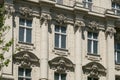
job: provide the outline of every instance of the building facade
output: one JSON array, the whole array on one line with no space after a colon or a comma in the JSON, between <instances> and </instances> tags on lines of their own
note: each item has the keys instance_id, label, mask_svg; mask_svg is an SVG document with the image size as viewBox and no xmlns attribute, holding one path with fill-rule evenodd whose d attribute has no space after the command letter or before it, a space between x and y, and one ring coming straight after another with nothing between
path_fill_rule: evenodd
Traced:
<instances>
[{"instance_id":1,"label":"building facade","mask_svg":"<svg viewBox=\"0 0 120 80\"><path fill-rule=\"evenodd\" d=\"M2 76L4 80L120 80L120 30L120 0L5 0L6 19L5 24L11 26L10 30L6 36L7 40L14 38L14 43L10 50L10 52L5 54L5 57L10 59L11 61L8 66L9 67L4 67L1 71Z\"/></svg>"}]
</instances>

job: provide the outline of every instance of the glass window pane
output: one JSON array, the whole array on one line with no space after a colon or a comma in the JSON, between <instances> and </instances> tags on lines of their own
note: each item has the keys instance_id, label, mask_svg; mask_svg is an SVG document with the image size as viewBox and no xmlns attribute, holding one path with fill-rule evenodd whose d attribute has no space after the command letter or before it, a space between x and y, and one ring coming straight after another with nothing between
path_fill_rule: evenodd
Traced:
<instances>
[{"instance_id":1,"label":"glass window pane","mask_svg":"<svg viewBox=\"0 0 120 80\"><path fill-rule=\"evenodd\" d=\"M117 52L117 63L120 63L120 52Z\"/></svg>"},{"instance_id":2,"label":"glass window pane","mask_svg":"<svg viewBox=\"0 0 120 80\"><path fill-rule=\"evenodd\" d=\"M26 42L32 43L31 42L32 37L31 39L32 35L32 33L31 35L32 31L31 29L26 29Z\"/></svg>"},{"instance_id":3,"label":"glass window pane","mask_svg":"<svg viewBox=\"0 0 120 80\"><path fill-rule=\"evenodd\" d=\"M92 0L88 0L88 2L92 2Z\"/></svg>"},{"instance_id":4,"label":"glass window pane","mask_svg":"<svg viewBox=\"0 0 120 80\"><path fill-rule=\"evenodd\" d=\"M18 74L19 76L23 76L24 74L24 69L23 68L19 68Z\"/></svg>"},{"instance_id":5,"label":"glass window pane","mask_svg":"<svg viewBox=\"0 0 120 80\"><path fill-rule=\"evenodd\" d=\"M88 80L92 80L89 76L88 79Z\"/></svg>"},{"instance_id":6,"label":"glass window pane","mask_svg":"<svg viewBox=\"0 0 120 80\"><path fill-rule=\"evenodd\" d=\"M120 51L120 44L118 42L117 44L117 49L119 49Z\"/></svg>"},{"instance_id":7,"label":"glass window pane","mask_svg":"<svg viewBox=\"0 0 120 80\"><path fill-rule=\"evenodd\" d=\"M30 77L31 77L31 69L26 69L25 76Z\"/></svg>"},{"instance_id":8,"label":"glass window pane","mask_svg":"<svg viewBox=\"0 0 120 80\"><path fill-rule=\"evenodd\" d=\"M55 27L55 32L59 32L59 28L60 28L57 24Z\"/></svg>"},{"instance_id":9,"label":"glass window pane","mask_svg":"<svg viewBox=\"0 0 120 80\"><path fill-rule=\"evenodd\" d=\"M66 33L66 27L61 27L61 31L62 33Z\"/></svg>"},{"instance_id":10,"label":"glass window pane","mask_svg":"<svg viewBox=\"0 0 120 80\"><path fill-rule=\"evenodd\" d=\"M97 54L98 44L98 42L97 41L93 41L93 53L96 54Z\"/></svg>"},{"instance_id":11,"label":"glass window pane","mask_svg":"<svg viewBox=\"0 0 120 80\"><path fill-rule=\"evenodd\" d=\"M92 38L92 33L90 32L88 32L88 38Z\"/></svg>"},{"instance_id":12,"label":"glass window pane","mask_svg":"<svg viewBox=\"0 0 120 80\"><path fill-rule=\"evenodd\" d=\"M98 38L98 34L97 33L93 33L93 38L96 39Z\"/></svg>"},{"instance_id":13,"label":"glass window pane","mask_svg":"<svg viewBox=\"0 0 120 80\"><path fill-rule=\"evenodd\" d=\"M18 80L25 80L22 78L18 78Z\"/></svg>"},{"instance_id":14,"label":"glass window pane","mask_svg":"<svg viewBox=\"0 0 120 80\"><path fill-rule=\"evenodd\" d=\"M20 26L19 31L19 41L23 41L24 43L24 28L21 28Z\"/></svg>"},{"instance_id":15,"label":"glass window pane","mask_svg":"<svg viewBox=\"0 0 120 80\"><path fill-rule=\"evenodd\" d=\"M92 41L90 40L88 40L88 53L92 53L91 50Z\"/></svg>"},{"instance_id":16,"label":"glass window pane","mask_svg":"<svg viewBox=\"0 0 120 80\"><path fill-rule=\"evenodd\" d=\"M25 19L20 18L19 24L21 25L25 25Z\"/></svg>"},{"instance_id":17,"label":"glass window pane","mask_svg":"<svg viewBox=\"0 0 120 80\"><path fill-rule=\"evenodd\" d=\"M55 47L59 47L59 34L55 34Z\"/></svg>"},{"instance_id":18,"label":"glass window pane","mask_svg":"<svg viewBox=\"0 0 120 80\"><path fill-rule=\"evenodd\" d=\"M26 20L26 25L30 27L32 26L32 20Z\"/></svg>"},{"instance_id":19,"label":"glass window pane","mask_svg":"<svg viewBox=\"0 0 120 80\"><path fill-rule=\"evenodd\" d=\"M66 35L61 35L61 48L66 48Z\"/></svg>"},{"instance_id":20,"label":"glass window pane","mask_svg":"<svg viewBox=\"0 0 120 80\"><path fill-rule=\"evenodd\" d=\"M55 73L54 78L54 80L59 80L59 74L57 73Z\"/></svg>"},{"instance_id":21,"label":"glass window pane","mask_svg":"<svg viewBox=\"0 0 120 80\"><path fill-rule=\"evenodd\" d=\"M66 80L66 74L61 74L61 80Z\"/></svg>"}]
</instances>

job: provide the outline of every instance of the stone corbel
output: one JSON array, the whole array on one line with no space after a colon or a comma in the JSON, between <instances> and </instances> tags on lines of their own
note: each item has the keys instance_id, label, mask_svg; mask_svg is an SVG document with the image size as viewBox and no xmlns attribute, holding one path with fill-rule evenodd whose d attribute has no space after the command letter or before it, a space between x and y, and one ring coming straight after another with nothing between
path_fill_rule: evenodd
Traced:
<instances>
[{"instance_id":1,"label":"stone corbel","mask_svg":"<svg viewBox=\"0 0 120 80\"><path fill-rule=\"evenodd\" d=\"M44 21L46 25L46 22L47 24L49 20L50 22L51 18L50 14L46 14L42 13L40 19L41 25L42 25Z\"/></svg>"},{"instance_id":2,"label":"stone corbel","mask_svg":"<svg viewBox=\"0 0 120 80\"><path fill-rule=\"evenodd\" d=\"M10 17L15 11L14 7L12 6L14 5L8 4L6 2L5 7L5 11L8 17Z\"/></svg>"},{"instance_id":3,"label":"stone corbel","mask_svg":"<svg viewBox=\"0 0 120 80\"><path fill-rule=\"evenodd\" d=\"M116 32L116 29L115 31L114 27L107 27L106 32L105 30L106 35L110 35L111 38Z\"/></svg>"},{"instance_id":4,"label":"stone corbel","mask_svg":"<svg viewBox=\"0 0 120 80\"><path fill-rule=\"evenodd\" d=\"M75 23L75 27L84 27L85 25L86 24L82 21L80 21L76 20Z\"/></svg>"},{"instance_id":5,"label":"stone corbel","mask_svg":"<svg viewBox=\"0 0 120 80\"><path fill-rule=\"evenodd\" d=\"M21 14L26 17L31 16L32 16L33 12L31 11L33 10L28 7L20 7L19 10L20 14Z\"/></svg>"},{"instance_id":6,"label":"stone corbel","mask_svg":"<svg viewBox=\"0 0 120 80\"><path fill-rule=\"evenodd\" d=\"M62 14L58 14L60 15L57 15L55 19L60 25L66 22L66 17Z\"/></svg>"},{"instance_id":7,"label":"stone corbel","mask_svg":"<svg viewBox=\"0 0 120 80\"><path fill-rule=\"evenodd\" d=\"M99 29L99 24L95 21L91 21L89 22L87 27L94 31Z\"/></svg>"}]
</instances>

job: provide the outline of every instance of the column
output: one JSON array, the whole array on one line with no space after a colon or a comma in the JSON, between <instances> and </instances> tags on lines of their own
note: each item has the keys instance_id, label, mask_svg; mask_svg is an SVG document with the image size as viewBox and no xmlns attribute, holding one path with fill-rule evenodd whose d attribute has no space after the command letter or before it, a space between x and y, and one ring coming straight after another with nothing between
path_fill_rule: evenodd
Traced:
<instances>
[{"instance_id":1,"label":"column","mask_svg":"<svg viewBox=\"0 0 120 80\"><path fill-rule=\"evenodd\" d=\"M106 56L107 60L107 72L108 70L107 75L107 80L115 80L115 74L114 76L115 72L114 74L115 70L115 65L114 52L114 34L115 32L114 27L110 26L108 26L106 31L107 41L107 58Z\"/></svg>"},{"instance_id":2,"label":"column","mask_svg":"<svg viewBox=\"0 0 120 80\"><path fill-rule=\"evenodd\" d=\"M45 7L42 8L41 19L41 51L40 55L41 53L40 58L40 70L41 80L47 80L48 78L48 49L49 47L48 38L49 40L48 35L48 22L50 19L50 15L46 12L50 10L49 9Z\"/></svg>"}]
</instances>

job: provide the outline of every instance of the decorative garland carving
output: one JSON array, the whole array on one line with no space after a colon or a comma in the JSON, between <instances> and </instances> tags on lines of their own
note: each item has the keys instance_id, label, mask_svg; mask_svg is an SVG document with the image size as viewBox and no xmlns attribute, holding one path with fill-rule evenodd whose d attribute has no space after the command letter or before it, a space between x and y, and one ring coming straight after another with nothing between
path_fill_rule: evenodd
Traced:
<instances>
[{"instance_id":1,"label":"decorative garland carving","mask_svg":"<svg viewBox=\"0 0 120 80\"><path fill-rule=\"evenodd\" d=\"M15 54L13 58L14 58L15 63L20 64L22 66L39 66L39 60L33 53L26 51L22 51L20 52L16 54Z\"/></svg>"},{"instance_id":2,"label":"decorative garland carving","mask_svg":"<svg viewBox=\"0 0 120 80\"><path fill-rule=\"evenodd\" d=\"M56 16L55 20L60 24L62 24L66 22L66 17L62 14L60 14Z\"/></svg>"},{"instance_id":3,"label":"decorative garland carving","mask_svg":"<svg viewBox=\"0 0 120 80\"><path fill-rule=\"evenodd\" d=\"M72 71L74 71L74 65L69 59L62 57L57 57L49 61L50 68L51 68L57 71L58 72Z\"/></svg>"},{"instance_id":4,"label":"decorative garland carving","mask_svg":"<svg viewBox=\"0 0 120 80\"><path fill-rule=\"evenodd\" d=\"M89 22L87 27L93 30L98 30L99 29L99 25L96 21L93 21Z\"/></svg>"},{"instance_id":5,"label":"decorative garland carving","mask_svg":"<svg viewBox=\"0 0 120 80\"><path fill-rule=\"evenodd\" d=\"M103 76L107 75L106 74L106 69L99 63L95 62L91 62L89 63L84 66L83 65L83 69L84 73L86 73L90 75L91 76L97 77L102 75Z\"/></svg>"},{"instance_id":6,"label":"decorative garland carving","mask_svg":"<svg viewBox=\"0 0 120 80\"><path fill-rule=\"evenodd\" d=\"M19 10L20 14L24 15L25 17L30 16L32 16L33 12L32 14L32 9L31 9L28 7L20 7Z\"/></svg>"},{"instance_id":7,"label":"decorative garland carving","mask_svg":"<svg viewBox=\"0 0 120 80\"><path fill-rule=\"evenodd\" d=\"M106 31L106 35L110 35L111 38L116 32L116 30L112 27L107 27Z\"/></svg>"},{"instance_id":8,"label":"decorative garland carving","mask_svg":"<svg viewBox=\"0 0 120 80\"><path fill-rule=\"evenodd\" d=\"M42 25L44 21L46 23L51 20L51 18L50 14L48 14L42 13L40 18L41 24Z\"/></svg>"}]
</instances>

